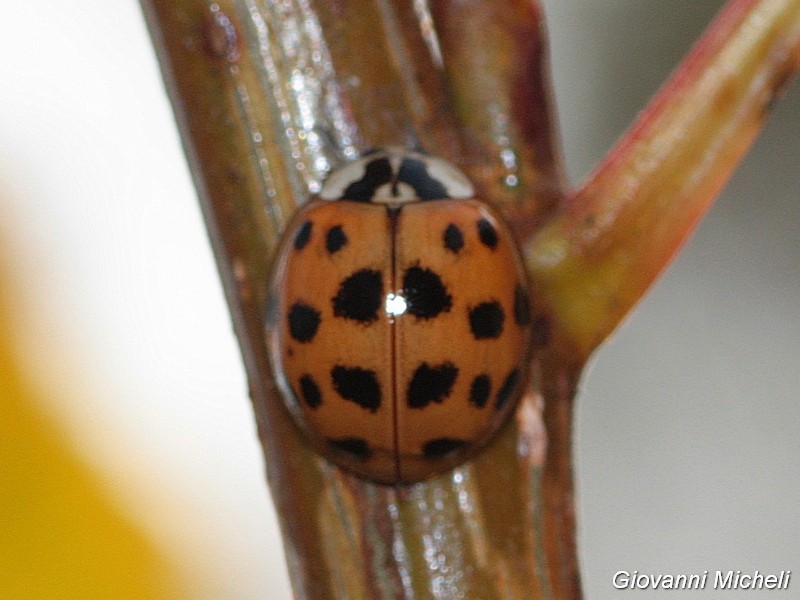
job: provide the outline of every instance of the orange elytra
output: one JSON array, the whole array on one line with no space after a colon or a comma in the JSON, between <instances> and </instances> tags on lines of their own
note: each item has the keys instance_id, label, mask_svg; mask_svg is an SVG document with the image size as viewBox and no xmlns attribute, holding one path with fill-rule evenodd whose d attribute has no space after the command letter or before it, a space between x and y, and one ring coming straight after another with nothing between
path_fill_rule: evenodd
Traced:
<instances>
[{"instance_id":1,"label":"orange elytra","mask_svg":"<svg viewBox=\"0 0 800 600\"><path fill-rule=\"evenodd\" d=\"M531 321L525 272L511 232L492 208L474 198L474 188L463 174L444 160L404 149L390 148L372 152L332 173L318 195L298 211L290 223L276 257L267 309L267 338L276 378L288 409L315 448L334 463L372 481L391 484L421 481L461 463L487 443L513 410L524 382Z\"/></svg>"}]
</instances>

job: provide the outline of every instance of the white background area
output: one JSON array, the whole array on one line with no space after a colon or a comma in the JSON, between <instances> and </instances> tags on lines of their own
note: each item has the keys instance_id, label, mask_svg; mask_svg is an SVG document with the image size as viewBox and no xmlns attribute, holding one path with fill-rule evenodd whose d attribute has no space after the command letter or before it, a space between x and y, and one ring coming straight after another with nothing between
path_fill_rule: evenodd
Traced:
<instances>
[{"instance_id":1,"label":"white background area","mask_svg":"<svg viewBox=\"0 0 800 600\"><path fill-rule=\"evenodd\" d=\"M60 417L81 455L104 474L113 493L158 543L192 567L197 585L189 597L233 600L290 598L279 536L263 476L263 465L237 347L172 115L138 4L132 0L0 1L0 236L0 247L25 307L19 315L19 330L35 340L24 359L50 401L46 408ZM583 383L577 414L580 554L587 600L728 597L728 592L620 592L610 581L617 570L691 574L705 570L794 571L790 592L738 592L737 598L791 598L800 594L800 170L800 88L795 84L778 104L760 139L681 257L610 342L598 352ZM545 0L552 43L554 81L567 164L573 182L578 183L633 118L710 20L721 1L635 0Z\"/></svg>"}]
</instances>

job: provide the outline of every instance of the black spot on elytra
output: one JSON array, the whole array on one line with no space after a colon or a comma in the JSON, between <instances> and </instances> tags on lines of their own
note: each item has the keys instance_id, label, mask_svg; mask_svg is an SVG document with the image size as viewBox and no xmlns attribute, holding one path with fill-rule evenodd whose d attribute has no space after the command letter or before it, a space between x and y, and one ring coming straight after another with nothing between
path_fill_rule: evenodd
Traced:
<instances>
[{"instance_id":1,"label":"black spot on elytra","mask_svg":"<svg viewBox=\"0 0 800 600\"><path fill-rule=\"evenodd\" d=\"M446 228L443 235L443 240L445 248L455 253L458 253L464 245L464 239L462 231L455 225L451 223Z\"/></svg>"},{"instance_id":2,"label":"black spot on elytra","mask_svg":"<svg viewBox=\"0 0 800 600\"><path fill-rule=\"evenodd\" d=\"M327 442L331 447L347 452L357 458L364 460L368 459L372 454L372 450L367 441L361 438L349 437L336 439L328 439Z\"/></svg>"},{"instance_id":3,"label":"black spot on elytra","mask_svg":"<svg viewBox=\"0 0 800 600\"><path fill-rule=\"evenodd\" d=\"M439 458L449 453L464 447L469 443L465 441L451 438L436 438L425 443L422 448L423 454L426 458Z\"/></svg>"},{"instance_id":4,"label":"black spot on elytra","mask_svg":"<svg viewBox=\"0 0 800 600\"><path fill-rule=\"evenodd\" d=\"M403 295L407 304L407 312L422 319L431 319L443 312L449 311L452 304L452 299L441 279L434 271L417 266L413 266L406 270L403 280Z\"/></svg>"},{"instance_id":5,"label":"black spot on elytra","mask_svg":"<svg viewBox=\"0 0 800 600\"><path fill-rule=\"evenodd\" d=\"M305 221L300 227L294 239L294 248L297 250L302 250L309 242L311 237L313 226L313 221Z\"/></svg>"},{"instance_id":6,"label":"black spot on elytra","mask_svg":"<svg viewBox=\"0 0 800 600\"><path fill-rule=\"evenodd\" d=\"M514 368L507 376L498 392L495 404L495 409L499 410L503 408L506 404L513 396L519 383L520 376L520 372L518 368Z\"/></svg>"},{"instance_id":7,"label":"black spot on elytra","mask_svg":"<svg viewBox=\"0 0 800 600\"><path fill-rule=\"evenodd\" d=\"M432 403L442 403L450 394L459 370L450 361L432 367L426 363L422 363L414 372L407 388L407 403L410 408L423 408Z\"/></svg>"},{"instance_id":8,"label":"black spot on elytra","mask_svg":"<svg viewBox=\"0 0 800 600\"><path fill-rule=\"evenodd\" d=\"M379 409L381 404L381 388L374 371L362 369L357 367L350 368L338 365L332 369L331 374L334 388L341 397L352 402L373 413Z\"/></svg>"},{"instance_id":9,"label":"black spot on elytra","mask_svg":"<svg viewBox=\"0 0 800 600\"><path fill-rule=\"evenodd\" d=\"M371 201L376 189L392 181L392 169L388 158L378 158L366 164L365 169L365 174L360 180L352 182L343 192L342 198L355 201L366 202Z\"/></svg>"},{"instance_id":10,"label":"black spot on elytra","mask_svg":"<svg viewBox=\"0 0 800 600\"><path fill-rule=\"evenodd\" d=\"M289 331L292 338L301 343L306 343L311 341L315 336L321 321L320 312L308 305L301 302L295 302L289 311L288 315Z\"/></svg>"},{"instance_id":11,"label":"black spot on elytra","mask_svg":"<svg viewBox=\"0 0 800 600\"><path fill-rule=\"evenodd\" d=\"M480 219L476 225L480 240L483 244L492 249L496 248L498 241L498 235L494 226L486 219Z\"/></svg>"},{"instance_id":12,"label":"black spot on elytra","mask_svg":"<svg viewBox=\"0 0 800 600\"><path fill-rule=\"evenodd\" d=\"M316 383L312 376L306 374L299 379L299 383L302 396L305 401L310 408L315 409L319 407L322 403L322 395L320 389Z\"/></svg>"},{"instance_id":13,"label":"black spot on elytra","mask_svg":"<svg viewBox=\"0 0 800 600\"><path fill-rule=\"evenodd\" d=\"M491 391L491 380L489 376L485 374L482 374L475 377L472 382L470 388L470 395L469 399L472 404L478 408L483 408L486 404L489 398Z\"/></svg>"},{"instance_id":14,"label":"black spot on elytra","mask_svg":"<svg viewBox=\"0 0 800 600\"><path fill-rule=\"evenodd\" d=\"M348 239L341 225L336 225L329 229L326 235L326 249L331 254L338 252L343 246L347 244Z\"/></svg>"},{"instance_id":15,"label":"black spot on elytra","mask_svg":"<svg viewBox=\"0 0 800 600\"><path fill-rule=\"evenodd\" d=\"M413 187L419 198L423 200L433 200L449 198L447 191L443 184L438 180L430 175L424 162L413 158L404 158L401 164L397 177L397 181L406 183Z\"/></svg>"},{"instance_id":16,"label":"black spot on elytra","mask_svg":"<svg viewBox=\"0 0 800 600\"><path fill-rule=\"evenodd\" d=\"M514 318L517 325L522 326L528 325L531 321L530 306L527 293L521 284L517 284L514 293Z\"/></svg>"},{"instance_id":17,"label":"black spot on elytra","mask_svg":"<svg viewBox=\"0 0 800 600\"><path fill-rule=\"evenodd\" d=\"M366 324L377 320L383 297L383 284L381 274L378 270L363 269L352 274L341 283L337 295L332 299L334 316L357 321Z\"/></svg>"},{"instance_id":18,"label":"black spot on elytra","mask_svg":"<svg viewBox=\"0 0 800 600\"><path fill-rule=\"evenodd\" d=\"M475 339L496 339L502 334L505 317L504 311L497 301L492 301L479 304L469 310L469 321L471 330Z\"/></svg>"}]
</instances>

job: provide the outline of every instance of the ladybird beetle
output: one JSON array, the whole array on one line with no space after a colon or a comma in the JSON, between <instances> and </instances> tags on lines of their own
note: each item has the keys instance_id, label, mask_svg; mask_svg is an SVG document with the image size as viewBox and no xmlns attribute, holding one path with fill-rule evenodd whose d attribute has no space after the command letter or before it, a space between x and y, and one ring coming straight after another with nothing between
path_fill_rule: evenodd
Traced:
<instances>
[{"instance_id":1,"label":"ladybird beetle","mask_svg":"<svg viewBox=\"0 0 800 600\"><path fill-rule=\"evenodd\" d=\"M522 387L530 332L530 314L526 276L511 233L493 209L474 198L474 187L462 173L442 159L398 148L388 148L371 153L330 174L317 197L301 208L291 222L276 255L267 310L267 338L276 379L289 410L314 446L333 462L365 478L382 483L397 484L417 482L455 466L484 445L513 409Z\"/></svg>"}]
</instances>

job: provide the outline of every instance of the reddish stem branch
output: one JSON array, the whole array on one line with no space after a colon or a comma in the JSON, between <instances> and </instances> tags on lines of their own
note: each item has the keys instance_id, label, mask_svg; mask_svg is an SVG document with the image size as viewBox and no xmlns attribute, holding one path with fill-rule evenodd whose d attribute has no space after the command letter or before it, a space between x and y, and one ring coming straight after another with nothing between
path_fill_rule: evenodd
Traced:
<instances>
[{"instance_id":1,"label":"reddish stem branch","mask_svg":"<svg viewBox=\"0 0 800 600\"><path fill-rule=\"evenodd\" d=\"M708 209L759 130L773 101L800 65L800 0L734 0L722 11L680 67L586 183L568 201L563 212L535 235L526 250L544 312L551 316L569 352L580 361L607 336L648 289Z\"/></svg>"}]
</instances>

